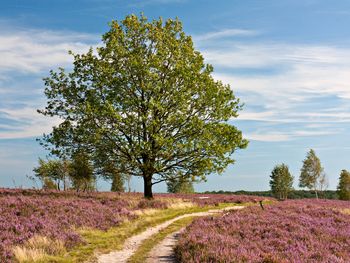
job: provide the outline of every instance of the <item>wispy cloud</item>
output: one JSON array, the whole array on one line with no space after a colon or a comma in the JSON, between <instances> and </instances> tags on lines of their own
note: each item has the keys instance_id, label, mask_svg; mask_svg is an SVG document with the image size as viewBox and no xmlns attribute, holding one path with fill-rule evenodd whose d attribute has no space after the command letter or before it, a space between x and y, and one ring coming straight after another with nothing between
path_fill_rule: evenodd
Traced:
<instances>
[{"instance_id":1,"label":"wispy cloud","mask_svg":"<svg viewBox=\"0 0 350 263\"><path fill-rule=\"evenodd\" d=\"M294 140L299 138L306 137L316 137L334 135L340 132L340 130L338 129L329 128L324 130L311 129L307 130L300 130L282 131L278 131L278 129L270 128L271 129L263 130L258 130L254 132L249 133L249 132L244 135L250 140L269 142L277 142Z\"/></svg>"},{"instance_id":2,"label":"wispy cloud","mask_svg":"<svg viewBox=\"0 0 350 263\"><path fill-rule=\"evenodd\" d=\"M318 136L324 136L333 134L344 133L344 129L334 129L331 125L350 122L350 48L336 46L271 42L264 42L251 38L238 40L234 38L236 32L223 30L216 33L210 32L202 36L209 41L195 41L207 62L212 64L216 70L214 74L215 78L231 85L232 88L245 104L245 108L240 114L239 119L250 123L255 128L248 131L247 136L250 140L271 141L285 141L303 137ZM295 127L287 132L284 126L293 123ZM255 31L248 31L246 35L254 36ZM261 129L270 123L270 129Z\"/></svg>"},{"instance_id":3,"label":"wispy cloud","mask_svg":"<svg viewBox=\"0 0 350 263\"><path fill-rule=\"evenodd\" d=\"M39 115L36 111L35 107L23 107L25 108L7 109L0 109L0 114L4 116L9 124L2 124L0 127L0 139L10 139L32 137L36 137L42 135L43 133L47 133L51 132L52 127L59 124L60 120L57 118L49 118ZM13 124L16 123L16 125Z\"/></svg>"},{"instance_id":4,"label":"wispy cloud","mask_svg":"<svg viewBox=\"0 0 350 263\"><path fill-rule=\"evenodd\" d=\"M238 36L254 36L258 34L258 32L257 31L242 29L232 28L230 29L225 29L213 32L210 32L199 35L194 35L193 37L195 41L211 40L218 39L233 37Z\"/></svg>"},{"instance_id":5,"label":"wispy cloud","mask_svg":"<svg viewBox=\"0 0 350 263\"><path fill-rule=\"evenodd\" d=\"M50 67L54 67L58 65L66 65L72 61L72 57L68 53L69 49L75 52L86 52L90 46L98 42L96 36L81 33L73 32L38 30L29 29L27 30L9 30L4 28L0 28L0 53L1 57L0 64L0 72L18 71L22 72L37 73Z\"/></svg>"},{"instance_id":6,"label":"wispy cloud","mask_svg":"<svg viewBox=\"0 0 350 263\"><path fill-rule=\"evenodd\" d=\"M0 115L1 119L0 128L0 139L7 139L31 137L39 136L50 131L52 126L59 124L57 119L40 116L35 110L42 107L43 102L42 95L43 84L39 84L43 76L47 75L49 70L59 67L70 67L72 60L72 56L68 55L68 50L79 53L86 52L90 46L97 44L99 40L96 36L77 32L41 30L28 28L29 29L21 29L6 27L3 21L0 25L0 93L1 97L0 102Z\"/></svg>"},{"instance_id":7,"label":"wispy cloud","mask_svg":"<svg viewBox=\"0 0 350 263\"><path fill-rule=\"evenodd\" d=\"M242 112L241 117L247 119L264 120L293 120L302 121L302 119L309 121L350 122L350 108L348 107L350 100L350 49L317 46L269 44L247 45L232 43L224 49L211 49L202 48L204 57L218 69L214 76L225 83L229 83L235 92L240 94L248 109L246 113ZM322 99L327 100L327 97L335 99L338 104L336 109L329 100L322 104L309 106ZM249 110L251 105L259 106L267 110L265 112ZM268 68L273 73L266 73ZM244 69L244 74L240 73Z\"/></svg>"}]
</instances>

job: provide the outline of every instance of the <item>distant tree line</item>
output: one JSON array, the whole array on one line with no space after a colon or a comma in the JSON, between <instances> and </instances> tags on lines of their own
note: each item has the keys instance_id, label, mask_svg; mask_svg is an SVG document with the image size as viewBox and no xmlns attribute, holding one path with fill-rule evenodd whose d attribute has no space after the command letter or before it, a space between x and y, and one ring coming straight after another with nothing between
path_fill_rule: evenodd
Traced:
<instances>
[{"instance_id":1,"label":"distant tree line","mask_svg":"<svg viewBox=\"0 0 350 263\"><path fill-rule=\"evenodd\" d=\"M235 191L226 191L221 190L217 191L207 191L203 193L208 194L225 194L246 195L262 196L266 197L275 197L274 193L270 190L266 191L247 191L243 190ZM288 199L296 199L311 198L315 198L315 194L313 191L307 190L294 190L296 189L292 190L288 193ZM338 194L336 190L324 190L319 197L319 198L328 199L339 199Z\"/></svg>"},{"instance_id":2,"label":"distant tree line","mask_svg":"<svg viewBox=\"0 0 350 263\"><path fill-rule=\"evenodd\" d=\"M111 191L121 192L125 191L124 186L125 181L128 181L128 189L130 192L130 181L124 175L119 173L117 169L116 170L111 162L99 167L95 166L88 154L81 151L77 151L69 158L43 159L39 159L38 166L33 169L34 173L34 178L38 179L42 184L42 189L68 190L85 191L83 192L96 190L96 182L97 174L108 180L112 181Z\"/></svg>"},{"instance_id":3,"label":"distant tree line","mask_svg":"<svg viewBox=\"0 0 350 263\"><path fill-rule=\"evenodd\" d=\"M255 195L260 196L275 197L280 200L284 200L288 198L292 199L311 198L339 199L344 200L350 200L350 173L346 170L342 170L339 178L339 182L336 191L328 190L328 181L320 160L312 148L307 154L305 159L303 161L303 165L301 169L299 180L299 187L306 188L309 190L297 190L293 189L293 182L294 178L291 174L287 165L283 163L275 166L272 171L270 177L270 182L271 191L236 191L232 192L228 191L216 191L206 192L204 193L233 194Z\"/></svg>"}]
</instances>

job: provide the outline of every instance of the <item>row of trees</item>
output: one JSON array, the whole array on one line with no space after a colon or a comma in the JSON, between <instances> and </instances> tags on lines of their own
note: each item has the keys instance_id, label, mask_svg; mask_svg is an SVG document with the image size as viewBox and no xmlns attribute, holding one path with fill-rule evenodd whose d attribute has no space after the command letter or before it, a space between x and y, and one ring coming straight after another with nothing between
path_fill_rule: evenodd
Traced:
<instances>
[{"instance_id":1,"label":"row of trees","mask_svg":"<svg viewBox=\"0 0 350 263\"><path fill-rule=\"evenodd\" d=\"M316 198L318 198L320 192L322 192L327 189L328 185L328 181L326 175L322 166L320 160L313 149L311 149L304 160L299 179L299 187L306 188L310 190L314 191ZM294 178L291 174L289 170L288 166L283 163L275 166L271 173L270 178L270 185L272 193L279 199L282 200L287 199L289 192L293 190L293 184ZM342 170L339 180L337 191L339 198L345 200L350 200L350 174L347 170Z\"/></svg>"},{"instance_id":2,"label":"row of trees","mask_svg":"<svg viewBox=\"0 0 350 263\"><path fill-rule=\"evenodd\" d=\"M131 178L119 173L117 169L110 163L101 168L94 167L87 154L83 153L72 155L72 159L48 159L46 160L39 158L38 166L33 169L35 178L40 180L43 189L67 190L86 191L92 191L96 190L96 180L98 175L102 176L103 178L111 181L111 191L116 192L124 192L125 190L124 184L127 182L127 187L129 192L131 191L130 182ZM187 179L179 180L174 179L167 182L167 191L170 193L194 193L193 183Z\"/></svg>"},{"instance_id":3,"label":"row of trees","mask_svg":"<svg viewBox=\"0 0 350 263\"><path fill-rule=\"evenodd\" d=\"M125 192L125 182L127 182L127 187L129 192L131 191L130 182L130 177L122 176L110 163L101 169L95 169L92 163L86 154L82 153L74 155L72 159L48 159L46 160L39 158L39 165L33 169L35 178L40 180L43 189L67 190L86 191L91 191L96 190L96 180L99 173L103 178L111 181L111 191L116 192ZM167 183L167 191L170 193L194 193L193 183L189 180L183 179L185 180L169 180Z\"/></svg>"},{"instance_id":4,"label":"row of trees","mask_svg":"<svg viewBox=\"0 0 350 263\"><path fill-rule=\"evenodd\" d=\"M96 179L99 174L104 178L112 181L111 191L124 192L124 182L127 178L124 177L114 169L112 165L109 164L103 167L94 167L93 163L89 157L89 155L83 152L77 152L69 159L47 159L49 160L39 159L39 165L33 169L35 177L40 180L44 189L48 189L65 190L74 189L77 191L92 191L96 189ZM130 184L128 184L129 188L130 191Z\"/></svg>"}]
</instances>

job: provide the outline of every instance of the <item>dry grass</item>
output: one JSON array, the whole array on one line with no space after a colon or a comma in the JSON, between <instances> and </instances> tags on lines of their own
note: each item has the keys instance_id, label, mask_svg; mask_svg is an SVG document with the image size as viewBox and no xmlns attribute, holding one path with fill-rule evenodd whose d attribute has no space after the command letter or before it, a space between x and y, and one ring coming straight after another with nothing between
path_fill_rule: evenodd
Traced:
<instances>
[{"instance_id":1,"label":"dry grass","mask_svg":"<svg viewBox=\"0 0 350 263\"><path fill-rule=\"evenodd\" d=\"M342 212L346 214L349 214L350 216L350 209L342 209Z\"/></svg>"},{"instance_id":2,"label":"dry grass","mask_svg":"<svg viewBox=\"0 0 350 263\"><path fill-rule=\"evenodd\" d=\"M30 262L37 262L42 260L46 257L50 255L54 255L65 254L66 250L63 242L59 240L52 240L46 237L42 236L35 236L30 239L23 245L14 247L13 252L15 257L17 261L21 263Z\"/></svg>"},{"instance_id":3,"label":"dry grass","mask_svg":"<svg viewBox=\"0 0 350 263\"><path fill-rule=\"evenodd\" d=\"M191 202L176 198L164 198L161 200L167 204L168 209L178 209L180 210L194 207L196 206L195 204ZM140 216L147 216L159 213L160 210L159 209L151 208L146 208L148 209L144 209L136 210L135 209L134 214Z\"/></svg>"}]
</instances>

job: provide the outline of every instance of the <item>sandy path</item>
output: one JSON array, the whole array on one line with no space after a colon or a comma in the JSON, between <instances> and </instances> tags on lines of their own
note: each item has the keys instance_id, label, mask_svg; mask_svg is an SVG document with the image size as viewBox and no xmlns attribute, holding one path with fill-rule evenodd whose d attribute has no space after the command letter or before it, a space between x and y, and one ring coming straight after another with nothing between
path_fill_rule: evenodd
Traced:
<instances>
[{"instance_id":1,"label":"sandy path","mask_svg":"<svg viewBox=\"0 0 350 263\"><path fill-rule=\"evenodd\" d=\"M184 231L185 228L181 228L181 229L169 235L160 243L151 250L147 259L146 263L159 263L157 262L165 263L163 262L171 263L175 262L175 258L174 254L173 249L177 242L180 234Z\"/></svg>"},{"instance_id":2,"label":"sandy path","mask_svg":"<svg viewBox=\"0 0 350 263\"><path fill-rule=\"evenodd\" d=\"M214 210L210 210L206 212L201 212L193 213L182 215L167 221L154 227L149 228L145 231L137 235L131 237L125 241L124 248L119 251L114 251L107 254L99 255L97 259L99 263L122 263L126 262L133 254L141 244L145 240L149 238L153 235L157 233L161 230L167 227L174 222L180 219L193 216L207 216L213 214L219 213L225 211L239 209L243 208L245 206L235 206L218 210L220 209ZM167 244L162 246L162 254L166 252ZM172 252L172 248L167 252L171 256ZM152 261L155 262L163 262L161 261ZM160 243L163 244L163 242Z\"/></svg>"}]
</instances>

